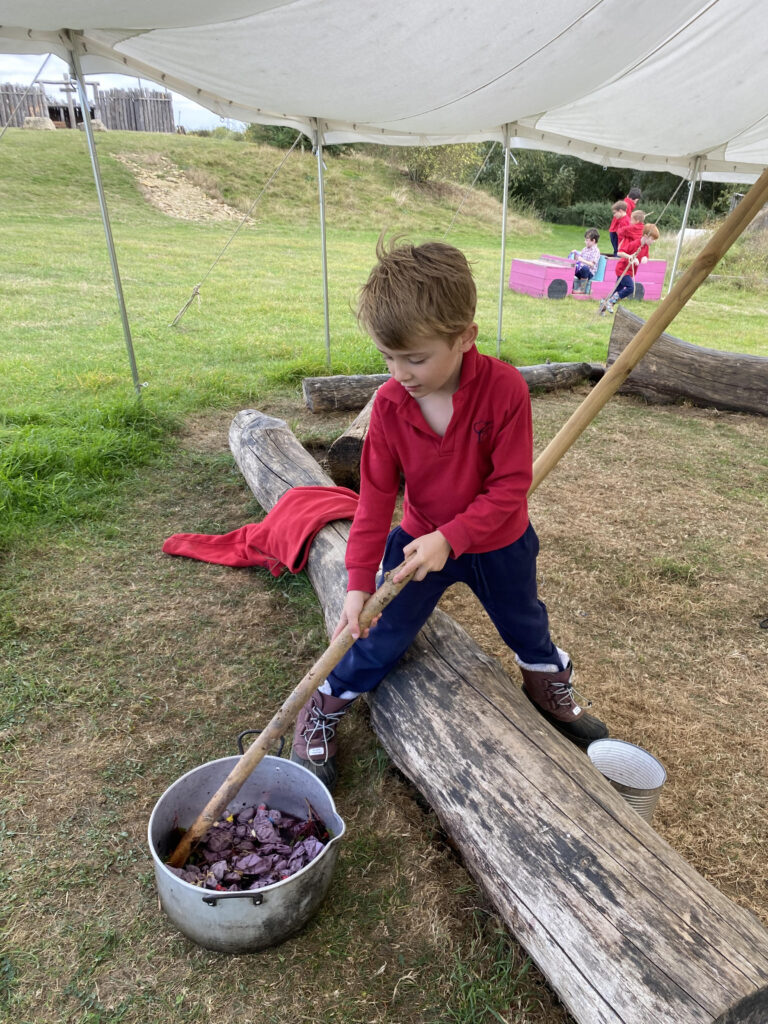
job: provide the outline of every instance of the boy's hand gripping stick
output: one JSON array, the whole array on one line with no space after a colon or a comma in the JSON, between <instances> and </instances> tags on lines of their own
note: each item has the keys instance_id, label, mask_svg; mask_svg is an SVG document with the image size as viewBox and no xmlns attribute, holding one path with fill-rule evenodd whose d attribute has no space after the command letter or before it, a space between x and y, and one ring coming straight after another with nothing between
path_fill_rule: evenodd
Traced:
<instances>
[{"instance_id":1,"label":"boy's hand gripping stick","mask_svg":"<svg viewBox=\"0 0 768 1024\"><path fill-rule=\"evenodd\" d=\"M345 626L288 697L272 719L243 754L223 783L182 838L167 862L170 866L180 868L186 863L192 848L218 819L273 744L295 721L302 707L355 642L349 630L349 626ZM386 573L382 585L369 597L360 613L359 621L362 628L367 628L412 578L413 571L395 585L391 578L402 571L404 563Z\"/></svg>"}]
</instances>

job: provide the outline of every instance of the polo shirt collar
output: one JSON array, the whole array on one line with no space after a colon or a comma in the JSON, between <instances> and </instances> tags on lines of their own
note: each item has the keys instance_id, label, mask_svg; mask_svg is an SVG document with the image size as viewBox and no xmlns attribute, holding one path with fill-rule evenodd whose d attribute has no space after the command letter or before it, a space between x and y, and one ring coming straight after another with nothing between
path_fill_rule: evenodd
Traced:
<instances>
[{"instance_id":1,"label":"polo shirt collar","mask_svg":"<svg viewBox=\"0 0 768 1024\"><path fill-rule=\"evenodd\" d=\"M477 374L479 367L479 363L480 355L474 342L472 346L464 355L462 361L459 386L457 392L466 386ZM398 406L403 406L411 397L400 385L387 396Z\"/></svg>"}]
</instances>

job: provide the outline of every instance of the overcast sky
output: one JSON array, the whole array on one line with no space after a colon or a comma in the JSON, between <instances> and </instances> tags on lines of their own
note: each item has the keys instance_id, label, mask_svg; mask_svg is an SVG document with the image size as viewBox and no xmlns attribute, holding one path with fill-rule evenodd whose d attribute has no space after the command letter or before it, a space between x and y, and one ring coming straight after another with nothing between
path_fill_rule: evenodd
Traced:
<instances>
[{"instance_id":1,"label":"overcast sky","mask_svg":"<svg viewBox=\"0 0 768 1024\"><path fill-rule=\"evenodd\" d=\"M213 128L224 125L240 131L244 125L237 121L226 121L212 112L177 94L172 93L175 123L189 130L205 128ZM45 55L18 55L0 54L0 84L7 82L29 85L43 62ZM134 77L118 75L102 75L90 76L86 75L86 81L99 81L99 88L136 88L138 80ZM63 80L64 73L69 71L67 63L52 55L45 66L41 79L54 81ZM46 90L51 98L63 96L54 86L46 85ZM142 79L142 84L149 89L159 89L163 88L150 81Z\"/></svg>"}]
</instances>

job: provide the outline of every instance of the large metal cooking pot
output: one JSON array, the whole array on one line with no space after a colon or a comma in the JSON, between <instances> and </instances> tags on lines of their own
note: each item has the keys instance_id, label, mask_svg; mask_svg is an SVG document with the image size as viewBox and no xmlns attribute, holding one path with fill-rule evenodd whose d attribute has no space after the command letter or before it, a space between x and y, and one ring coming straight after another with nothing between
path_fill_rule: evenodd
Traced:
<instances>
[{"instance_id":1,"label":"large metal cooking pot","mask_svg":"<svg viewBox=\"0 0 768 1024\"><path fill-rule=\"evenodd\" d=\"M213 794L219 789L239 758L228 757L207 763L183 775L164 793L153 810L148 827L148 838L161 906L172 923L193 942L212 950L235 953L250 952L281 942L298 932L316 912L328 889L338 856L338 844L345 831L345 826L326 787L308 770L288 760L266 755L244 784L229 808L231 812L262 803L302 819L306 818L308 801L331 835L331 840L314 860L292 876L261 889L242 892L219 892L203 889L180 879L164 864L171 851L171 834L176 827L189 828Z\"/></svg>"}]
</instances>

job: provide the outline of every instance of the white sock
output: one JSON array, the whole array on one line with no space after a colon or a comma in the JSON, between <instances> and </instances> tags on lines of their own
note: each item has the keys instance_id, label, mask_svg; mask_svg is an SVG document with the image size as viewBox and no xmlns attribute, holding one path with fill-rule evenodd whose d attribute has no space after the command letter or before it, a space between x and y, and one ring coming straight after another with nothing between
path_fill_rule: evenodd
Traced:
<instances>
[{"instance_id":1,"label":"white sock","mask_svg":"<svg viewBox=\"0 0 768 1024\"><path fill-rule=\"evenodd\" d=\"M355 691L345 690L339 697L338 699L347 700L352 700L358 697L360 693ZM326 679L320 687L318 687L319 692L329 695L334 695L329 681Z\"/></svg>"},{"instance_id":2,"label":"white sock","mask_svg":"<svg viewBox=\"0 0 768 1024\"><path fill-rule=\"evenodd\" d=\"M534 671L558 673L563 671L564 667L568 665L570 661L569 654L556 646L557 653L562 662L562 666L558 666L551 663L547 664L531 664L523 662L516 654L515 657L518 666L527 670Z\"/></svg>"}]
</instances>

